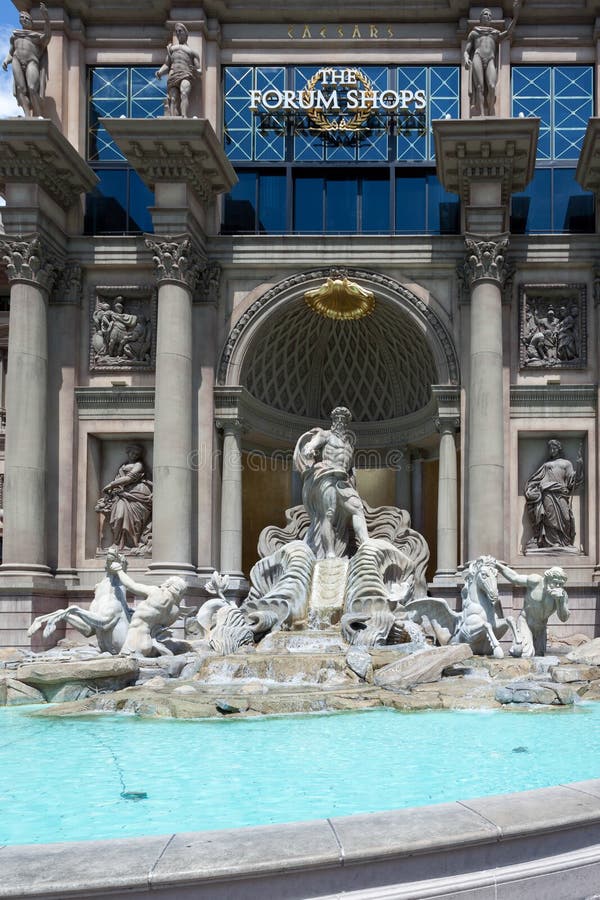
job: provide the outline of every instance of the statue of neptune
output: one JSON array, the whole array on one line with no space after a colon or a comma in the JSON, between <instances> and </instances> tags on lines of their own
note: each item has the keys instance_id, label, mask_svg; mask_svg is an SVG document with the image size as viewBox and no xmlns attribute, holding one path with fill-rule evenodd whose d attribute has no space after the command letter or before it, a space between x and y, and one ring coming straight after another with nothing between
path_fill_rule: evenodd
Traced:
<instances>
[{"instance_id":1,"label":"statue of neptune","mask_svg":"<svg viewBox=\"0 0 600 900\"><path fill-rule=\"evenodd\" d=\"M305 539L318 559L347 555L348 544L353 536L357 545L364 543L369 538L363 504L357 491L353 467L354 448L356 441L355 434L347 427L351 419L351 412L344 407L337 407L331 412L332 424L331 429L314 428L302 435L297 442L294 453L294 463L303 480L303 502L312 523Z\"/></svg>"}]
</instances>

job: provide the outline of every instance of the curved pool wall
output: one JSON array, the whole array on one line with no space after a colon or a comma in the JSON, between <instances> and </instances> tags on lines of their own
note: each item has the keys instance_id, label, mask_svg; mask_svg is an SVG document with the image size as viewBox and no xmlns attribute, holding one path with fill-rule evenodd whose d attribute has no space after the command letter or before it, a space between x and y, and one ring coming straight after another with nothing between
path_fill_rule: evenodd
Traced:
<instances>
[{"instance_id":1,"label":"curved pool wall","mask_svg":"<svg viewBox=\"0 0 600 900\"><path fill-rule=\"evenodd\" d=\"M433 806L288 824L211 832L197 832L108 841L0 847L0 898L102 898L122 900L132 897L171 900L303 900L308 897L323 900L429 900L437 897L446 900L542 900L594 900L600 887L600 779L529 791Z\"/></svg>"}]
</instances>

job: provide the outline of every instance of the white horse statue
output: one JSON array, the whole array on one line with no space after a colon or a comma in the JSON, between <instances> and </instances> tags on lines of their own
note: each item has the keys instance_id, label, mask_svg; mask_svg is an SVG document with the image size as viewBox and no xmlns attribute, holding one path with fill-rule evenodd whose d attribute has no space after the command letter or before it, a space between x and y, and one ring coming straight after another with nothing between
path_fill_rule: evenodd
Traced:
<instances>
[{"instance_id":1,"label":"white horse statue","mask_svg":"<svg viewBox=\"0 0 600 900\"><path fill-rule=\"evenodd\" d=\"M452 610L444 599L438 598L425 598L408 603L404 609L417 624L427 619L436 638L441 645L463 643L469 644L476 655L492 655L496 658L504 658L504 653L499 642L512 623L504 617L498 593L496 561L492 556L481 556L467 564L465 575L465 582L461 592L462 610L458 613Z\"/></svg>"},{"instance_id":2,"label":"white horse statue","mask_svg":"<svg viewBox=\"0 0 600 900\"><path fill-rule=\"evenodd\" d=\"M95 587L94 596L88 610L75 605L40 616L35 619L28 630L28 635L32 636L43 627L43 637L47 638L54 633L59 624L63 622L70 625L86 637L96 636L100 651L116 655L120 653L125 641L133 611L127 604L125 589L116 575L109 570L111 563L118 561L124 569L128 568L126 559L113 547L107 552L106 563L106 575Z\"/></svg>"}]
</instances>

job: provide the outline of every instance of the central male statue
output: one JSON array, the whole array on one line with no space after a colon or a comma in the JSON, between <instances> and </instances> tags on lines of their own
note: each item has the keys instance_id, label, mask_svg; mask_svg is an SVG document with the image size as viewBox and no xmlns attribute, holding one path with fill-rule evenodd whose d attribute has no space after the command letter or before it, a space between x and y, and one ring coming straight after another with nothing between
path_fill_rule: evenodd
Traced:
<instances>
[{"instance_id":1,"label":"central male statue","mask_svg":"<svg viewBox=\"0 0 600 900\"><path fill-rule=\"evenodd\" d=\"M348 555L348 546L353 535L357 546L369 539L363 504L357 491L353 467L353 460L356 435L347 427L352 418L350 411L344 407L337 407L331 412L332 424L331 429L314 428L302 435L297 442L294 453L294 464L303 480L303 502L311 523L305 540L314 552L317 559Z\"/></svg>"}]
</instances>

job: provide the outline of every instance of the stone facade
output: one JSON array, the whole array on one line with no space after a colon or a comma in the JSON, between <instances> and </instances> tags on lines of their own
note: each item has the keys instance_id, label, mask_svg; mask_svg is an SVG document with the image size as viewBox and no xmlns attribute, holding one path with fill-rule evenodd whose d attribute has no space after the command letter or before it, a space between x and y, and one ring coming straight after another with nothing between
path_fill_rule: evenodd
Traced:
<instances>
[{"instance_id":1,"label":"stone facade","mask_svg":"<svg viewBox=\"0 0 600 900\"><path fill-rule=\"evenodd\" d=\"M2 210L0 312L0 408L0 475L3 487L3 557L0 572L0 645L25 645L32 619L71 602L86 603L103 567L109 532L99 535L97 499L123 463L129 444L143 447L152 491L151 551L130 555L130 571L158 581L168 574L181 574L199 594L213 568L229 575L229 595L244 595L259 533L268 524L284 525L283 510L301 503L290 455L298 436L340 404L353 412L359 490L371 506L400 504L430 544L433 592L456 602L464 562L489 553L524 573L560 564L567 573L572 618L561 630L598 633L600 538L598 531L598 236L570 214L575 227L541 233L518 226L518 211L534 200L529 186L546 171L558 209L560 169L570 165L586 192L598 192L596 97L587 134L574 151L551 145L545 122L519 113L518 80L529 66L547 67L558 104L557 48L598 81L597 6L555 12L549 24L541 7L521 7L514 27L512 4L492 8L490 26L507 33L498 43L494 117L471 116L465 52L479 21L480 7L432 1L419 10L396 3L366 4L353 0L333 10L285 1L276 12L257 0L232 5L206 0L189 9L158 0L140 21L140 4L125 0L106 17L93 2L61 0L51 7L44 117L0 121L0 180L6 205ZM229 191L253 172L283 174L290 156L261 169L257 140L306 141L330 121L320 113L307 131L292 108L264 113L245 162L230 149L241 137L223 96L224 66L251 73L253 90L264 91L257 69L280 69L288 87L303 89L321 65L335 72L361 67L359 82L392 92L379 69L395 65L393 90L402 89L418 45L426 93L433 90L433 67L455 68L458 114L425 111L423 134L398 112L381 114L390 141L431 141L422 168L445 190L446 213L460 200L457 228L410 227L365 228L358 234L323 226L271 229L258 220L252 234L225 226ZM582 446L583 474L568 498L576 534L574 553L526 553L532 535L524 488L554 438L574 462ZM182 21L195 68L183 115L165 116L166 79L156 80L167 46L178 48L173 25ZM319 316L303 298L330 279L346 280L376 300L363 319L337 321ZM355 159L350 157L351 131L339 138L339 116L324 153L339 161L330 197L347 175L366 172L378 153L374 123ZM110 70L116 99L91 133L87 121L88 92ZM122 226L105 180L120 167L130 202ZM391 149L380 164L396 183L395 208L410 206L399 158L390 164ZM522 605L518 587L502 583L502 602L509 611ZM367 120L357 112L350 124L359 131ZM101 149L109 143L117 149L108 163ZM269 193L257 179L257 204Z\"/></svg>"}]
</instances>

